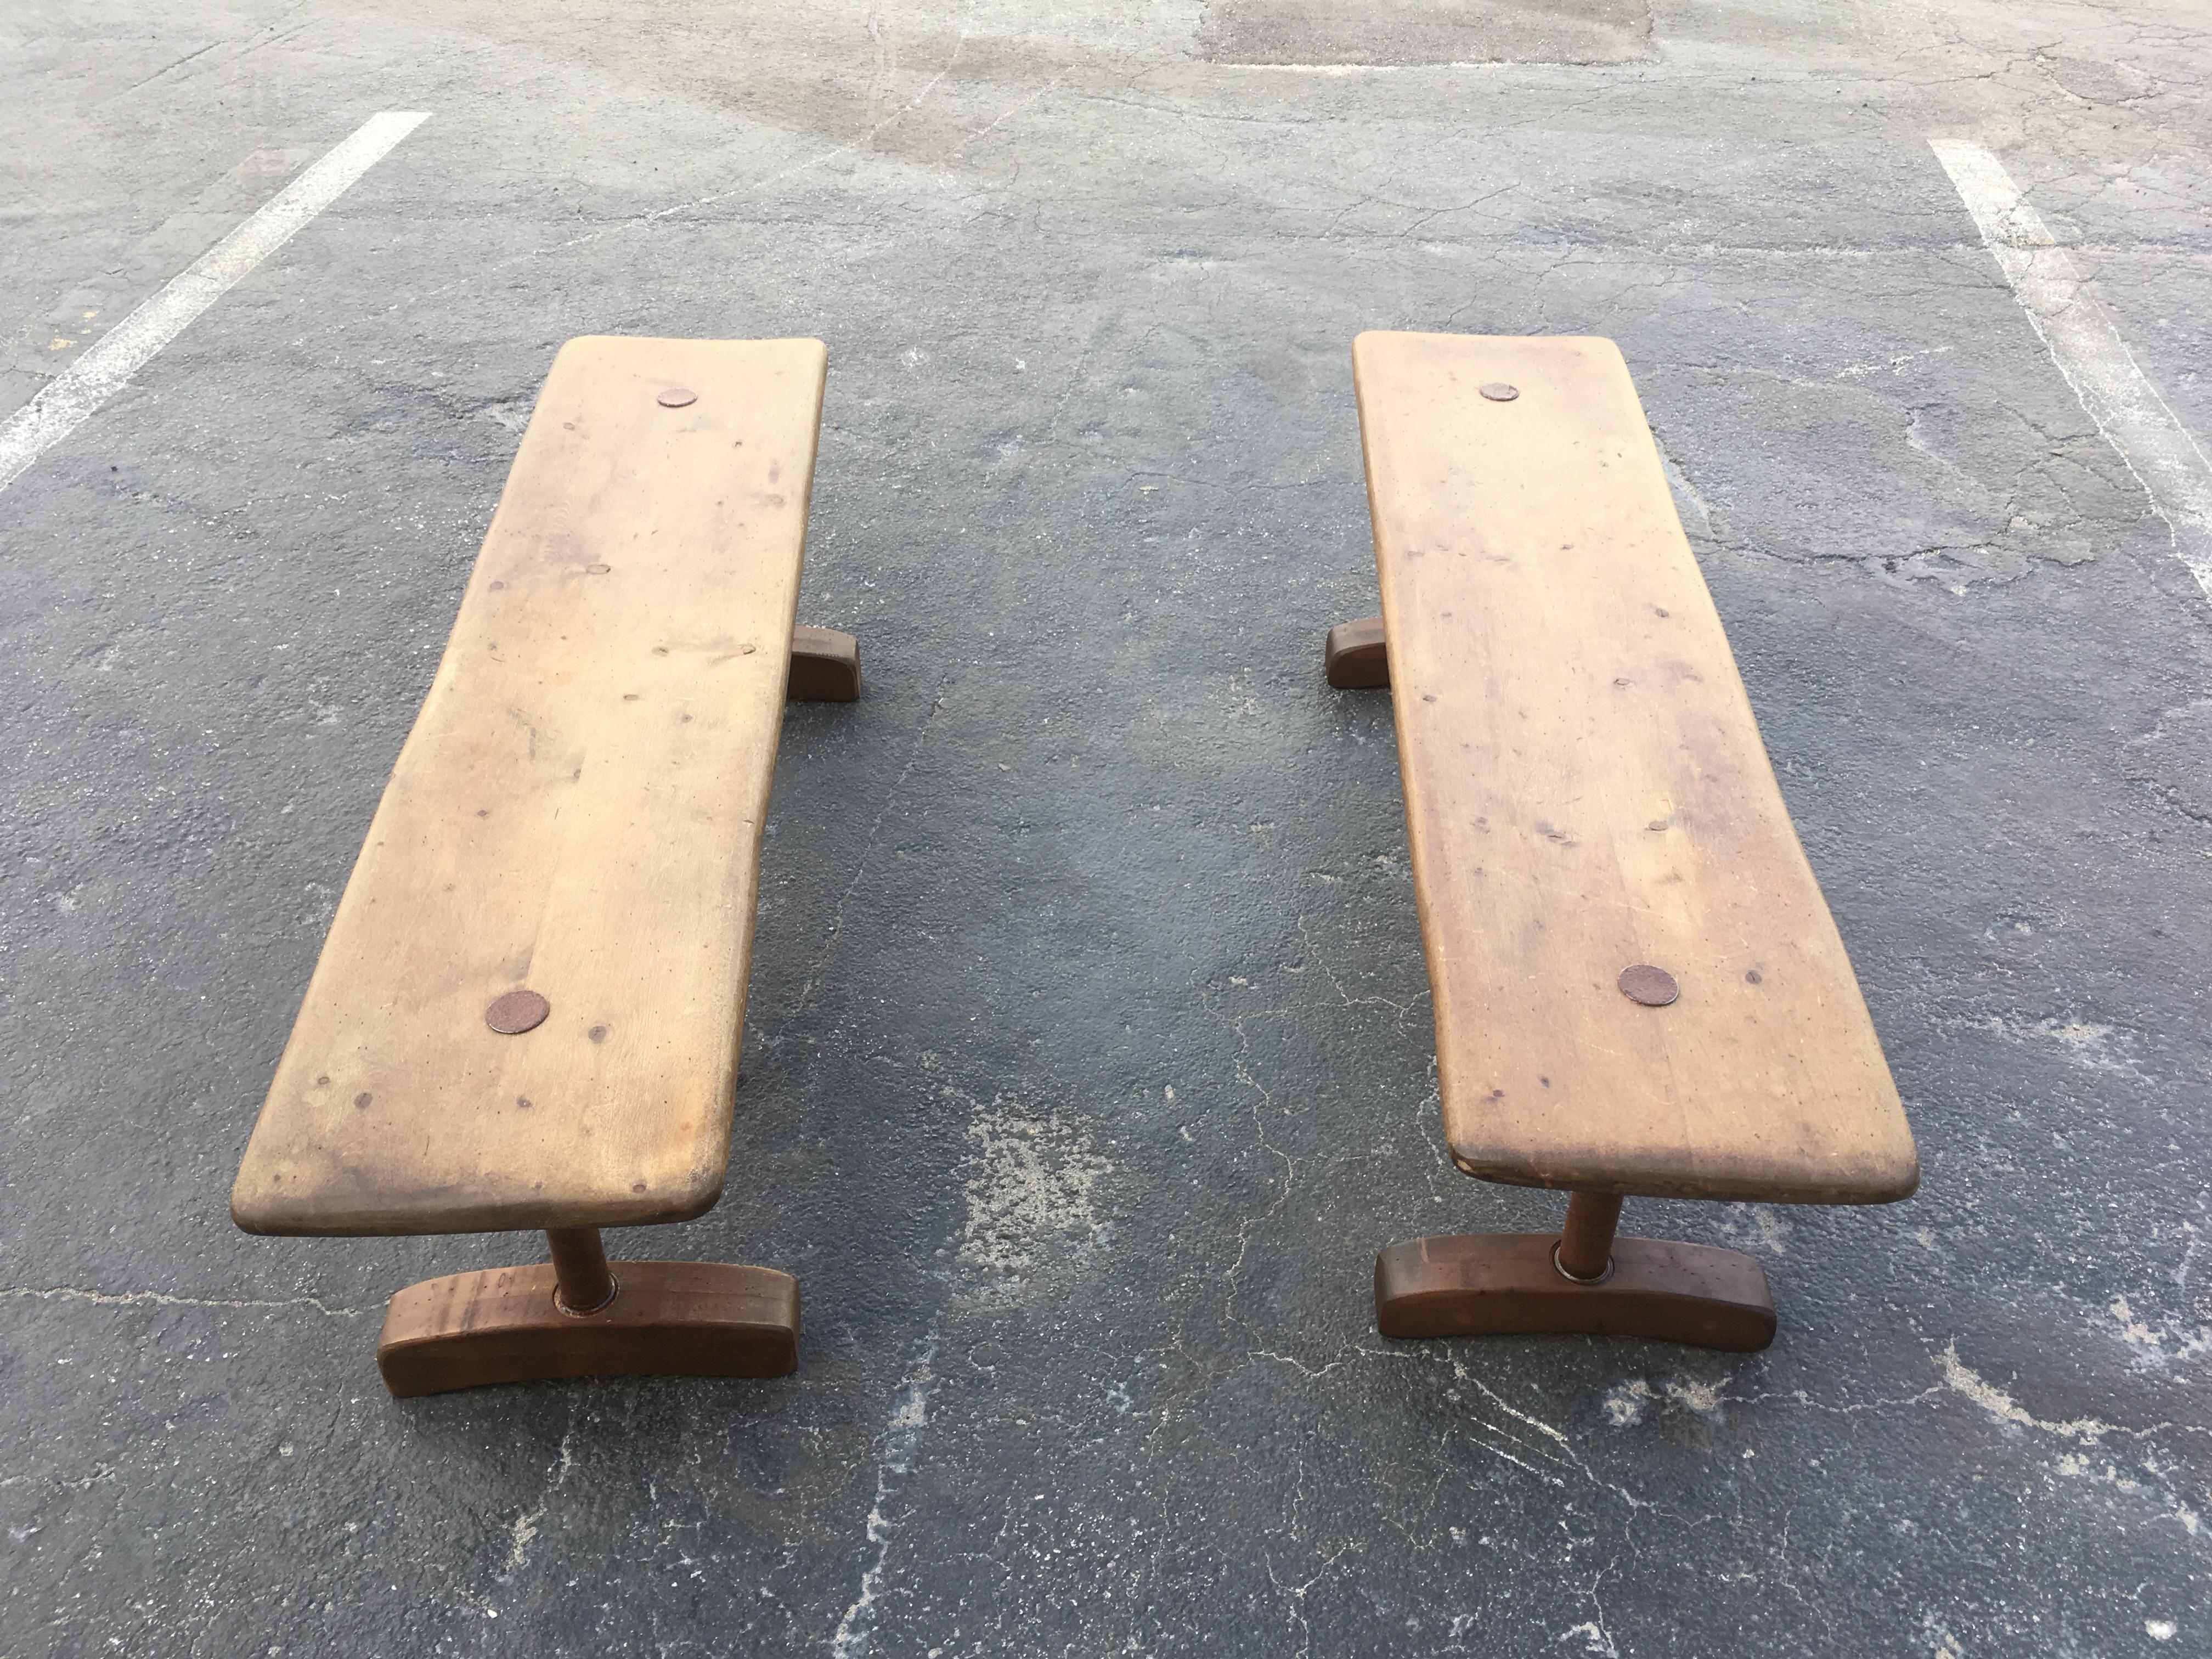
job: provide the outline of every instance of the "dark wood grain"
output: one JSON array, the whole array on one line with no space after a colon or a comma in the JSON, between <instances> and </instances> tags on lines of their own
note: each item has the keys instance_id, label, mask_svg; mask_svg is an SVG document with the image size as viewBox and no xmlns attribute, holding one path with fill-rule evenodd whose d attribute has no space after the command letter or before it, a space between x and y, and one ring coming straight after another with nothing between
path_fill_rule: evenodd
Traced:
<instances>
[{"instance_id":1,"label":"dark wood grain","mask_svg":"<svg viewBox=\"0 0 2212 1659\"><path fill-rule=\"evenodd\" d=\"M483 1385L549 1378L623 1375L769 1376L787 1374L796 1368L799 1329L798 1283L787 1274L757 1267L701 1262L620 1261L610 1264L617 1293L598 1311L580 1316L566 1312L556 1302L557 1277L552 1262L450 1275L411 1285L392 1298L378 1348L378 1366L392 1395L411 1396Z\"/></svg>"},{"instance_id":2,"label":"dark wood grain","mask_svg":"<svg viewBox=\"0 0 2212 1659\"><path fill-rule=\"evenodd\" d=\"M1557 1234L1491 1234L1425 1237L1389 1247L1376 1258L1375 1284L1377 1328L1385 1337L1417 1338L1510 1334L1569 1333L1655 1338L1731 1351L1755 1351L1772 1342L1777 1322L1764 1271L1756 1260L1739 1253L1692 1244L1630 1237L1612 1240L1612 1272L1598 1284L1578 1284L1562 1274L1553 1261Z\"/></svg>"},{"instance_id":3,"label":"dark wood grain","mask_svg":"<svg viewBox=\"0 0 2212 1659\"><path fill-rule=\"evenodd\" d=\"M1331 627L1325 639L1325 676L1328 684L1339 690L1382 689L1390 684L1383 618L1372 616Z\"/></svg>"},{"instance_id":4,"label":"dark wood grain","mask_svg":"<svg viewBox=\"0 0 2212 1659\"><path fill-rule=\"evenodd\" d=\"M858 641L853 635L802 623L793 629L791 665L786 696L791 700L848 702L857 700L860 694L861 680Z\"/></svg>"}]
</instances>

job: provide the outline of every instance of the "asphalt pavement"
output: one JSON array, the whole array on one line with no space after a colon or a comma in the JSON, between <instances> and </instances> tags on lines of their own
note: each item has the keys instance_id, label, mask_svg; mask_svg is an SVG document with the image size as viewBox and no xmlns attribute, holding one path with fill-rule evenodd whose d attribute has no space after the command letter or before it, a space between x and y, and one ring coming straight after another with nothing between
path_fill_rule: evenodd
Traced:
<instances>
[{"instance_id":1,"label":"asphalt pavement","mask_svg":"<svg viewBox=\"0 0 2212 1659\"><path fill-rule=\"evenodd\" d=\"M0 19L0 418L23 409L379 112L427 116L26 462L0 508L0 1655L1094 1655L2158 1656L2212 1652L2212 1264L2206 1198L2212 731L2212 31L2198 5L1634 0L700 4L698 0L183 0L167 7L19 0ZM561 341L591 332L823 338L831 362L801 617L861 636L866 696L788 713L766 848L730 1188L703 1221L613 1241L620 1253L755 1261L799 1277L807 1326L799 1373L771 1382L597 1379L391 1401L372 1362L384 1298L416 1278L538 1255L533 1238L251 1239L227 1218L229 1182L370 813L427 684L537 389ZM1571 1336L1393 1343L1372 1328L1373 1252L1416 1234L1551 1225L1559 1199L1465 1179L1445 1158L1389 699L1322 684L1323 631L1377 608L1348 351L1365 328L1609 335L1627 356L1804 843L1843 932L1921 1146L1922 1192L1860 1211L1631 1201L1631 1229L1753 1251L1775 1284L1782 1334L1758 1356ZM1934 140L1972 146L2032 210L1994 250Z\"/></svg>"}]
</instances>

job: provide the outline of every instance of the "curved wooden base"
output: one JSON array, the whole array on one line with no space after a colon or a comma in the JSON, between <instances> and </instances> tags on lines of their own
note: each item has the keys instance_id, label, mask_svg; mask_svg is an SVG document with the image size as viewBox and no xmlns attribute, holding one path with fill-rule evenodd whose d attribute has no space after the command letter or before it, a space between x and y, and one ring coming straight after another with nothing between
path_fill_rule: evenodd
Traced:
<instances>
[{"instance_id":1,"label":"curved wooden base","mask_svg":"<svg viewBox=\"0 0 2212 1659\"><path fill-rule=\"evenodd\" d=\"M860 670L857 640L853 635L801 623L793 628L791 660L786 695L787 700L857 701L860 692Z\"/></svg>"},{"instance_id":2,"label":"curved wooden base","mask_svg":"<svg viewBox=\"0 0 2212 1659\"><path fill-rule=\"evenodd\" d=\"M449 1275L410 1285L392 1297L378 1347L378 1364L390 1393L402 1398L497 1382L604 1375L781 1376L796 1369L799 1327L799 1285L786 1273L758 1267L702 1262L632 1261L611 1264L616 1293L592 1313L570 1314L556 1304L556 1271L553 1262Z\"/></svg>"},{"instance_id":3,"label":"curved wooden base","mask_svg":"<svg viewBox=\"0 0 2212 1659\"><path fill-rule=\"evenodd\" d=\"M1328 684L1338 689L1386 689L1390 684L1383 618L1374 617L1340 624L1329 629L1325 643L1325 672Z\"/></svg>"},{"instance_id":4,"label":"curved wooden base","mask_svg":"<svg viewBox=\"0 0 2212 1659\"><path fill-rule=\"evenodd\" d=\"M1761 1350L1774 1340L1777 1319L1763 1267L1752 1257L1733 1251L1687 1243L1619 1237L1611 1241L1612 1272L1599 1283L1579 1283L1565 1276L1553 1262L1558 1234L1491 1234L1431 1237L1391 1246L1376 1258L1375 1291L1378 1328L1384 1336L1412 1338L1492 1334L1568 1333L1649 1337L1739 1352Z\"/></svg>"}]
</instances>

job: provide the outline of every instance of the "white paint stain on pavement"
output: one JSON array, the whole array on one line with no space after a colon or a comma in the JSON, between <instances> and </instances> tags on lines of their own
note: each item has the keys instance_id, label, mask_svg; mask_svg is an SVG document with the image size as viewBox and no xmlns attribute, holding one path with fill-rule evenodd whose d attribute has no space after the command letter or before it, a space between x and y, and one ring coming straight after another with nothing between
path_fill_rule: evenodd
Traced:
<instances>
[{"instance_id":1,"label":"white paint stain on pavement","mask_svg":"<svg viewBox=\"0 0 2212 1659\"><path fill-rule=\"evenodd\" d=\"M534 1508L519 1514L511 1527L508 1554L496 1579L502 1585L512 1584L527 1563L530 1547L538 1535L554 1495L565 1483L574 1467L573 1446L575 1432L576 1403L571 1395L569 1425L559 1445L556 1462Z\"/></svg>"},{"instance_id":2,"label":"white paint stain on pavement","mask_svg":"<svg viewBox=\"0 0 2212 1659\"><path fill-rule=\"evenodd\" d=\"M945 1098L965 1104L970 1115L967 1132L972 1148L963 1182L964 1213L947 1298L955 1309L1016 1297L1055 1244L1079 1250L1095 1248L1105 1237L1091 1201L1095 1188L1113 1165L1094 1152L1087 1133L1052 1112L1027 1108L1000 1095L987 1104L975 1096L948 1087ZM875 1498L867 1518L860 1588L831 1638L833 1659L866 1659L890 1575L889 1557L901 1494L922 1449L936 1379L939 1321L934 1316L894 1397L881 1443Z\"/></svg>"},{"instance_id":3,"label":"white paint stain on pavement","mask_svg":"<svg viewBox=\"0 0 2212 1659\"><path fill-rule=\"evenodd\" d=\"M1022 1109L1000 1097L987 1107L977 1105L966 1132L975 1149L964 1188L965 1214L958 1255L964 1265L981 1268L1002 1285L1018 1282L1032 1269L1041 1250L1055 1239L1081 1247L1096 1243L1103 1234L1092 1203L1093 1190L1112 1166L1092 1151L1088 1137L1053 1114L1041 1115Z\"/></svg>"},{"instance_id":4,"label":"white paint stain on pavement","mask_svg":"<svg viewBox=\"0 0 2212 1659\"><path fill-rule=\"evenodd\" d=\"M228 290L321 212L428 117L427 112L386 112L374 115L112 330L0 427L0 489L5 489L52 446L68 435Z\"/></svg>"},{"instance_id":5,"label":"white paint stain on pavement","mask_svg":"<svg viewBox=\"0 0 2212 1659\"><path fill-rule=\"evenodd\" d=\"M1938 137L1929 141L2021 304L2086 410L2140 481L2168 526L2175 551L2209 596L2212 596L2212 461L2147 379L2066 249L2057 246L2045 223L1996 157L1980 144Z\"/></svg>"},{"instance_id":6,"label":"white paint stain on pavement","mask_svg":"<svg viewBox=\"0 0 2212 1659\"><path fill-rule=\"evenodd\" d=\"M2120 1432L2114 1425L2088 1417L2059 1422L2037 1419L2017 1403L2008 1393L1978 1376L1960 1359L1955 1340L1948 1344L1937 1360L1944 1385L1958 1392L1995 1417L2017 1425L2051 1433L2087 1444L2094 1444L2107 1436Z\"/></svg>"},{"instance_id":7,"label":"white paint stain on pavement","mask_svg":"<svg viewBox=\"0 0 2212 1659\"><path fill-rule=\"evenodd\" d=\"M875 1498L866 1522L864 1568L857 1597L848 1607L834 1635L831 1648L834 1659L864 1659L869 1650L895 1525L890 1514L918 1456L927 1426L930 1401L936 1382L933 1364L939 1341L934 1322L920 1344L898 1390L881 1442Z\"/></svg>"}]
</instances>

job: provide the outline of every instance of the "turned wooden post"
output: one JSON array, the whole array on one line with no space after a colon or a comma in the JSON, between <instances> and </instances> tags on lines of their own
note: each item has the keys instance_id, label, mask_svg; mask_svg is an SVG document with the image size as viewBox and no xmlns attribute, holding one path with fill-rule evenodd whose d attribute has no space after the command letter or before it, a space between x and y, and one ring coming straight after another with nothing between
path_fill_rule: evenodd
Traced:
<instances>
[{"instance_id":1,"label":"turned wooden post","mask_svg":"<svg viewBox=\"0 0 2212 1659\"><path fill-rule=\"evenodd\" d=\"M613 1299L618 1288L607 1263L599 1228L548 1229L547 1235L556 1276L556 1303L563 1312L584 1316L599 1310Z\"/></svg>"},{"instance_id":2,"label":"turned wooden post","mask_svg":"<svg viewBox=\"0 0 2212 1659\"><path fill-rule=\"evenodd\" d=\"M1562 1275L1580 1282L1594 1282L1607 1277L1612 1264L1613 1242L1623 1201L1621 1195L1578 1192L1571 1193L1565 1226L1553 1259Z\"/></svg>"}]
</instances>

